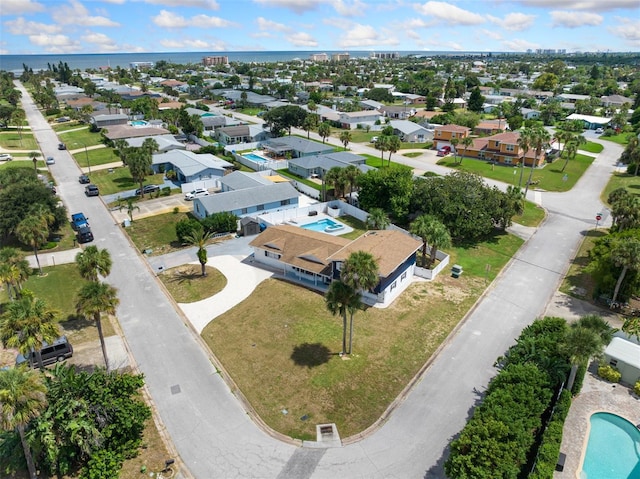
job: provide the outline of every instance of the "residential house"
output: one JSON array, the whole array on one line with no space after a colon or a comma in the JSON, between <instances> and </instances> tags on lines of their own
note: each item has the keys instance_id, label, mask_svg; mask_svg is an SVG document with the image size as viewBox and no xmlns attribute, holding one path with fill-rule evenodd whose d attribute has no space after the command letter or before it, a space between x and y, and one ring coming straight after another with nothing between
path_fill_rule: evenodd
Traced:
<instances>
[{"instance_id":1,"label":"residential house","mask_svg":"<svg viewBox=\"0 0 640 479\"><path fill-rule=\"evenodd\" d=\"M374 100L366 99L365 100L361 100L359 103L363 110L380 110L383 106L384 108L384 104Z\"/></svg>"},{"instance_id":2,"label":"residential house","mask_svg":"<svg viewBox=\"0 0 640 479\"><path fill-rule=\"evenodd\" d=\"M466 148L458 146L457 153L462 155L464 152L465 157L491 161L503 165L519 165L524 161L524 166L530 166L535 163L535 167L541 166L546 161L546 152L542 151L537 159L535 149L531 148L524 155L518 144L520 133L517 131L501 133L488 137L474 139L472 144Z\"/></svg>"},{"instance_id":3,"label":"residential house","mask_svg":"<svg viewBox=\"0 0 640 479\"><path fill-rule=\"evenodd\" d=\"M219 142L224 145L230 145L263 141L269 139L269 134L260 125L240 125L236 126L228 126L217 129L216 137Z\"/></svg>"},{"instance_id":4,"label":"residential house","mask_svg":"<svg viewBox=\"0 0 640 479\"><path fill-rule=\"evenodd\" d=\"M344 168L351 165L357 166L360 171L364 173L374 168L370 167L366 165L366 158L346 151L330 153L302 157L289 160L289 171L303 178L308 178L316 175L322 178L332 167Z\"/></svg>"},{"instance_id":5,"label":"residential house","mask_svg":"<svg viewBox=\"0 0 640 479\"><path fill-rule=\"evenodd\" d=\"M478 125L473 129L473 134L480 136L488 136L493 135L504 132L508 125L507 124L505 119L497 119L495 120L484 120L480 121Z\"/></svg>"},{"instance_id":6,"label":"residential house","mask_svg":"<svg viewBox=\"0 0 640 479\"><path fill-rule=\"evenodd\" d=\"M526 108L522 107L524 108L521 108L521 113L525 121L526 120L538 119L540 115L540 111L538 110Z\"/></svg>"},{"instance_id":7,"label":"residential house","mask_svg":"<svg viewBox=\"0 0 640 479\"><path fill-rule=\"evenodd\" d=\"M580 120L583 122L585 129L592 129L603 128L607 126L611 122L611 118L587 115L584 115L573 113L566 118L566 120Z\"/></svg>"},{"instance_id":8,"label":"residential house","mask_svg":"<svg viewBox=\"0 0 640 479\"><path fill-rule=\"evenodd\" d=\"M355 240L350 240L289 225L281 225L268 227L250 243L254 250L254 262L280 270L286 278L317 289L325 290L332 281L340 278L340 272L343 263L351 253L358 251L368 252L376 259L379 269L379 283L370 291L364 292L362 300L369 305L378 304L388 305L396 298L411 284L415 267L416 253L422 244L411 236L395 230L369 231Z\"/></svg>"},{"instance_id":9,"label":"residential house","mask_svg":"<svg viewBox=\"0 0 640 479\"><path fill-rule=\"evenodd\" d=\"M175 136L170 134L164 134L166 135L144 136L125 139L129 147L141 147L146 139L153 139L158 145L157 152L165 152L176 149L185 150L187 145L175 139Z\"/></svg>"},{"instance_id":10,"label":"residential house","mask_svg":"<svg viewBox=\"0 0 640 479\"><path fill-rule=\"evenodd\" d=\"M97 127L95 128L104 128L109 126L118 125L126 125L128 121L128 115L124 114L95 114L90 117L89 121Z\"/></svg>"},{"instance_id":11,"label":"residential house","mask_svg":"<svg viewBox=\"0 0 640 479\"><path fill-rule=\"evenodd\" d=\"M632 341L627 337L622 337L616 336L611 341L604 351L604 360L601 365L607 364L617 369L621 374L621 381L627 384L634 385L640 378L640 345Z\"/></svg>"},{"instance_id":12,"label":"residential house","mask_svg":"<svg viewBox=\"0 0 640 479\"><path fill-rule=\"evenodd\" d=\"M299 199L299 192L288 182L270 184L219 193L213 195L195 198L193 202L193 212L196 217L202 219L213 214L223 212L229 212L239 217L250 215L257 215L265 213L279 211L298 207Z\"/></svg>"},{"instance_id":13,"label":"residential house","mask_svg":"<svg viewBox=\"0 0 640 479\"><path fill-rule=\"evenodd\" d=\"M223 192L241 190L266 185L271 185L274 183L269 178L269 177L262 174L264 172L253 172L235 171L220 178L221 190Z\"/></svg>"},{"instance_id":14,"label":"residential house","mask_svg":"<svg viewBox=\"0 0 640 479\"><path fill-rule=\"evenodd\" d=\"M416 110L412 108L408 108L407 105L399 106L393 105L388 106L383 106L378 110L383 113L385 117L394 119L405 120L412 116L416 114Z\"/></svg>"},{"instance_id":15,"label":"residential house","mask_svg":"<svg viewBox=\"0 0 640 479\"><path fill-rule=\"evenodd\" d=\"M391 94L395 97L399 97L403 99L407 104L420 104L425 103L426 97L422 95L407 93L398 92L394 92Z\"/></svg>"},{"instance_id":16,"label":"residential house","mask_svg":"<svg viewBox=\"0 0 640 479\"><path fill-rule=\"evenodd\" d=\"M442 98L438 98L438 104L441 108L443 106L450 101L454 106L455 108L459 108L466 109L467 105L467 103L465 99L461 98L455 98L451 100L446 100Z\"/></svg>"},{"instance_id":17,"label":"residential house","mask_svg":"<svg viewBox=\"0 0 640 479\"><path fill-rule=\"evenodd\" d=\"M262 143L262 147L266 151L268 155L274 158L283 158L287 157L291 159L309 156L332 153L335 149L333 145L321 143L295 136L284 136L267 140Z\"/></svg>"},{"instance_id":18,"label":"residential house","mask_svg":"<svg viewBox=\"0 0 640 479\"><path fill-rule=\"evenodd\" d=\"M170 134L169 130L156 126L136 127L125 124L117 124L119 125L107 126L107 132L103 135L110 140L114 141L118 139L128 139L133 138L162 136Z\"/></svg>"},{"instance_id":19,"label":"residential house","mask_svg":"<svg viewBox=\"0 0 640 479\"><path fill-rule=\"evenodd\" d=\"M454 139L460 140L465 137L469 136L471 129L467 127L451 124L438 126L434 129L433 146L436 150L444 146L451 146L451 140Z\"/></svg>"},{"instance_id":20,"label":"residential house","mask_svg":"<svg viewBox=\"0 0 640 479\"><path fill-rule=\"evenodd\" d=\"M191 151L181 150L171 150L164 153L154 154L152 161L152 168L156 173L174 171L176 175L176 180L180 182L187 183L209 179L222 177L233 169L232 164L211 154L197 154Z\"/></svg>"},{"instance_id":21,"label":"residential house","mask_svg":"<svg viewBox=\"0 0 640 479\"><path fill-rule=\"evenodd\" d=\"M359 126L364 127L368 125L372 126L383 120L383 114L376 110L362 110L364 111L348 112L339 112L339 123L341 128L348 129L355 129Z\"/></svg>"},{"instance_id":22,"label":"residential house","mask_svg":"<svg viewBox=\"0 0 640 479\"><path fill-rule=\"evenodd\" d=\"M619 108L628 103L631 107L634 103L634 99L622 96L623 95L611 95L607 96L601 96L601 102L602 106L606 107L615 108Z\"/></svg>"},{"instance_id":23,"label":"residential house","mask_svg":"<svg viewBox=\"0 0 640 479\"><path fill-rule=\"evenodd\" d=\"M434 132L414 122L406 120L391 120L390 125L394 130L394 134L398 135L403 142L416 143L424 143L433 140Z\"/></svg>"}]
</instances>

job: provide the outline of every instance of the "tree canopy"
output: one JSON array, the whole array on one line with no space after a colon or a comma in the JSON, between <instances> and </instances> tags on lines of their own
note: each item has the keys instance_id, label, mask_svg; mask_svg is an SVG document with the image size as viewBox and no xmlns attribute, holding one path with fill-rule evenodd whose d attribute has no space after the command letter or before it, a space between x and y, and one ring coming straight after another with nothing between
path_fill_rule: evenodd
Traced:
<instances>
[{"instance_id":1,"label":"tree canopy","mask_svg":"<svg viewBox=\"0 0 640 479\"><path fill-rule=\"evenodd\" d=\"M300 128L304 125L304 121L308 113L297 105L286 105L271 109L264 114L263 119L270 128L273 135L276 136L282 136L283 131L287 131L290 136L291 130L294 127Z\"/></svg>"}]
</instances>

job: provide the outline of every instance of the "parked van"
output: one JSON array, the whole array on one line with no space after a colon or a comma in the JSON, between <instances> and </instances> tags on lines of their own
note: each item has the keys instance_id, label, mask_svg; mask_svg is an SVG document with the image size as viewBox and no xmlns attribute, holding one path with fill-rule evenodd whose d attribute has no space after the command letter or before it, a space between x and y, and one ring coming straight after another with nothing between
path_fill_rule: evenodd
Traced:
<instances>
[{"instance_id":1,"label":"parked van","mask_svg":"<svg viewBox=\"0 0 640 479\"><path fill-rule=\"evenodd\" d=\"M73 347L67 340L66 336L62 336L54 341L51 345L44 342L40 352L43 364L46 365L61 361L62 361L73 356ZM16 359L16 367L26 363L30 367L38 367L38 362L35 350L26 357L21 354L18 355Z\"/></svg>"}]
</instances>

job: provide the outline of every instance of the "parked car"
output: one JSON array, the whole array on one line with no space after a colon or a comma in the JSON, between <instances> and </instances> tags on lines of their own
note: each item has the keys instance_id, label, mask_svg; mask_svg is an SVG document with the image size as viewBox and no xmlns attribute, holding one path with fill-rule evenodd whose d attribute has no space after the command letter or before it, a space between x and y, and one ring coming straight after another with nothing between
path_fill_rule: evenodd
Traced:
<instances>
[{"instance_id":1,"label":"parked car","mask_svg":"<svg viewBox=\"0 0 640 479\"><path fill-rule=\"evenodd\" d=\"M94 237L91 230L89 226L87 225L88 226L80 227L77 231L77 241L81 244L90 242L94 240Z\"/></svg>"},{"instance_id":2,"label":"parked car","mask_svg":"<svg viewBox=\"0 0 640 479\"><path fill-rule=\"evenodd\" d=\"M82 212L80 212L71 215L71 225L73 230L76 231L83 227L89 227L88 220Z\"/></svg>"},{"instance_id":3,"label":"parked car","mask_svg":"<svg viewBox=\"0 0 640 479\"><path fill-rule=\"evenodd\" d=\"M145 185L142 189L143 194L152 193L160 190L160 185L151 184L149 185ZM141 193L141 191L140 188L136 189L135 194L139 196Z\"/></svg>"},{"instance_id":4,"label":"parked car","mask_svg":"<svg viewBox=\"0 0 640 479\"><path fill-rule=\"evenodd\" d=\"M56 119L56 122L61 123L70 121L70 117L66 116L63 116Z\"/></svg>"},{"instance_id":5,"label":"parked car","mask_svg":"<svg viewBox=\"0 0 640 479\"><path fill-rule=\"evenodd\" d=\"M79 176L79 182L82 184L88 184L90 183L90 179L88 175L84 174L83 174Z\"/></svg>"},{"instance_id":6,"label":"parked car","mask_svg":"<svg viewBox=\"0 0 640 479\"><path fill-rule=\"evenodd\" d=\"M13 159L11 155L9 154L0 154L0 161L11 161Z\"/></svg>"},{"instance_id":7,"label":"parked car","mask_svg":"<svg viewBox=\"0 0 640 479\"><path fill-rule=\"evenodd\" d=\"M370 143L375 143L377 142L379 137L377 136L373 136L370 141Z\"/></svg>"},{"instance_id":8,"label":"parked car","mask_svg":"<svg viewBox=\"0 0 640 479\"><path fill-rule=\"evenodd\" d=\"M47 165L51 165L55 164L55 159L52 157L47 157L46 159L46 163Z\"/></svg>"},{"instance_id":9,"label":"parked car","mask_svg":"<svg viewBox=\"0 0 640 479\"><path fill-rule=\"evenodd\" d=\"M73 356L73 348L65 336L61 336L50 345L43 341L40 353L43 364L46 365L62 361ZM38 367L38 362L36 352L34 350L26 356L19 354L16 359L16 367L26 363L31 367Z\"/></svg>"},{"instance_id":10,"label":"parked car","mask_svg":"<svg viewBox=\"0 0 640 479\"><path fill-rule=\"evenodd\" d=\"M447 145L444 146L438 149L437 156L439 156L443 157L451 153L451 147Z\"/></svg>"},{"instance_id":11,"label":"parked car","mask_svg":"<svg viewBox=\"0 0 640 479\"><path fill-rule=\"evenodd\" d=\"M63 144L62 142L58 144L58 150L66 150L66 146L64 142Z\"/></svg>"},{"instance_id":12,"label":"parked car","mask_svg":"<svg viewBox=\"0 0 640 479\"><path fill-rule=\"evenodd\" d=\"M600 134L604 133L604 132L603 128L596 128L595 132L596 134Z\"/></svg>"},{"instance_id":13,"label":"parked car","mask_svg":"<svg viewBox=\"0 0 640 479\"><path fill-rule=\"evenodd\" d=\"M195 198L205 196L209 196L209 192L205 189L199 188L185 194L185 200L192 200Z\"/></svg>"},{"instance_id":14,"label":"parked car","mask_svg":"<svg viewBox=\"0 0 640 479\"><path fill-rule=\"evenodd\" d=\"M86 196L99 196L99 189L96 185L92 184L90 184L85 187L85 192Z\"/></svg>"}]
</instances>

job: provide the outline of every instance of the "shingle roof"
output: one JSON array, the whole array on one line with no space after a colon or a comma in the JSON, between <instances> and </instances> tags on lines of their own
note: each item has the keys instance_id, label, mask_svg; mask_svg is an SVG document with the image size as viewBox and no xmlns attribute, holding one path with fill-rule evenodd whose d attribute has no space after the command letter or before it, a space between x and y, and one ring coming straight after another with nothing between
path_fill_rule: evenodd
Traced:
<instances>
[{"instance_id":1,"label":"shingle roof","mask_svg":"<svg viewBox=\"0 0 640 479\"><path fill-rule=\"evenodd\" d=\"M171 163L182 171L183 174L188 177L198 174L206 169L223 170L232 167L232 164L211 154L197 154L191 151L179 150L172 150L165 153L153 155L153 164Z\"/></svg>"},{"instance_id":2,"label":"shingle roof","mask_svg":"<svg viewBox=\"0 0 640 479\"><path fill-rule=\"evenodd\" d=\"M264 146L276 152L281 151L283 152L293 150L305 153L310 153L331 152L335 147L331 145L320 143L294 136L287 136L269 140L262 142Z\"/></svg>"},{"instance_id":3,"label":"shingle roof","mask_svg":"<svg viewBox=\"0 0 640 479\"><path fill-rule=\"evenodd\" d=\"M291 184L286 182L252 188L220 193L214 195L197 198L193 201L200 201L208 215L219 212L234 211L258 205L271 203L288 199L296 198L300 195Z\"/></svg>"},{"instance_id":4,"label":"shingle roof","mask_svg":"<svg viewBox=\"0 0 640 479\"><path fill-rule=\"evenodd\" d=\"M445 125L436 127L436 130L442 131L455 132L460 132L465 133L470 131L470 128L462 126L451 124L447 124L449 125Z\"/></svg>"},{"instance_id":5,"label":"shingle roof","mask_svg":"<svg viewBox=\"0 0 640 479\"><path fill-rule=\"evenodd\" d=\"M227 186L230 190L239 190L264 185L270 185L274 183L258 173L249 173L240 171L236 171L229 174L220 179L220 183Z\"/></svg>"}]
</instances>

